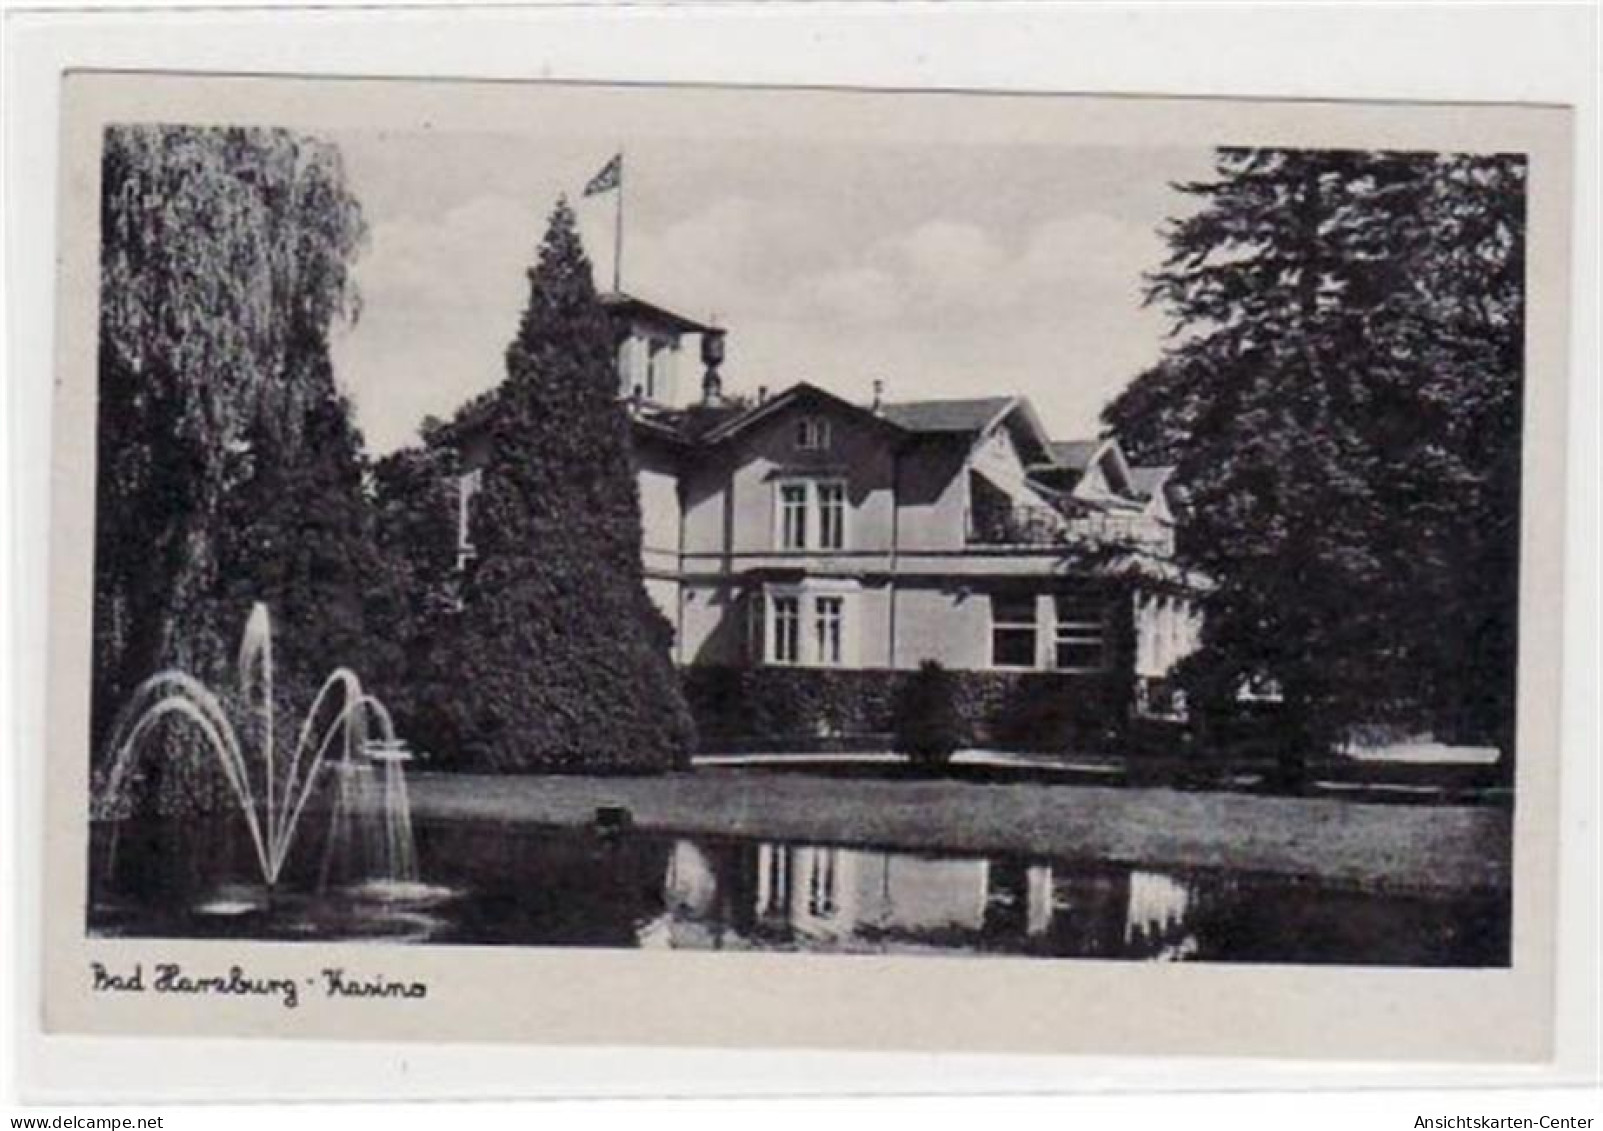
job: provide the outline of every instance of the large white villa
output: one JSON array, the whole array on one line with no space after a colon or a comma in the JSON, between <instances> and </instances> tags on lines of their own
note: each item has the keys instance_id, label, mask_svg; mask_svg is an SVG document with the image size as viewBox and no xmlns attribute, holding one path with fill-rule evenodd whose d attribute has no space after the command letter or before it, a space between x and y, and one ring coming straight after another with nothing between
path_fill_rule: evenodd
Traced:
<instances>
[{"instance_id":1,"label":"large white villa","mask_svg":"<svg viewBox=\"0 0 1603 1131\"><path fill-rule=\"evenodd\" d=\"M1164 711L1163 680L1175 663L1197 646L1200 620L1195 600L1204 582L1176 566L1168 468L1130 466L1116 439L1058 440L1049 436L1028 399L1008 394L958 400L884 401L878 384L860 404L806 383L732 396L720 377L725 331L631 296L613 293L602 297L617 326L619 389L632 415L644 530L644 568L650 593L674 627L677 664L898 670L935 660L951 670L1133 675L1133 709ZM471 556L474 471L462 483L461 551ZM687 371L685 340L699 338L700 380Z\"/></svg>"}]
</instances>

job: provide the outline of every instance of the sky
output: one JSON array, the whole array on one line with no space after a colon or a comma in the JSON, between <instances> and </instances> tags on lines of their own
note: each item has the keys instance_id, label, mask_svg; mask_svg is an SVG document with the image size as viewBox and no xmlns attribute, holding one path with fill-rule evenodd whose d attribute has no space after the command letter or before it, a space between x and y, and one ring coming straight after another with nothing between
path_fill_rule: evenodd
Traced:
<instances>
[{"instance_id":1,"label":"sky","mask_svg":"<svg viewBox=\"0 0 1603 1131\"><path fill-rule=\"evenodd\" d=\"M355 267L363 310L355 325L335 332L334 366L372 451L382 453L413 441L424 415L448 416L465 399L501 381L505 349L526 299L526 278L548 215L561 193L574 202L599 286L611 287L614 197L580 197L584 185L620 147L624 153L623 290L728 330L725 389L749 393L806 380L863 403L882 379L888 400L1021 394L1030 397L1055 439L1094 434L1102 404L1161 355L1169 323L1161 310L1141 306L1142 274L1162 262L1161 226L1191 206L1170 184L1209 176L1211 149L1078 147L1032 143L799 143L793 139L543 136L418 131L336 133L350 185L365 214L370 237Z\"/></svg>"}]
</instances>

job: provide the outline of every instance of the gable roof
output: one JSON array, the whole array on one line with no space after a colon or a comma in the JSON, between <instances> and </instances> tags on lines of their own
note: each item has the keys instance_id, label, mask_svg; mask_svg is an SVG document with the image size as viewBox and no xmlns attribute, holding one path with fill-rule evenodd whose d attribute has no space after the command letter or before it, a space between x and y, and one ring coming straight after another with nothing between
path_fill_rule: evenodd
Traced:
<instances>
[{"instance_id":1,"label":"gable roof","mask_svg":"<svg viewBox=\"0 0 1603 1131\"><path fill-rule=\"evenodd\" d=\"M659 406L642 406L630 415L638 423L647 424L672 433L685 442L693 442L755 410L756 406L739 403L725 403L714 405L693 403L679 408L663 408Z\"/></svg>"},{"instance_id":2,"label":"gable roof","mask_svg":"<svg viewBox=\"0 0 1603 1131\"><path fill-rule=\"evenodd\" d=\"M1008 428L1026 463L1036 462L1047 455L1049 442L1043 426L1030 401L1025 397L1013 395L982 398L916 401L884 404L880 410L880 416L905 432L922 436L956 436L970 438L974 443L1000 426Z\"/></svg>"},{"instance_id":3,"label":"gable roof","mask_svg":"<svg viewBox=\"0 0 1603 1131\"><path fill-rule=\"evenodd\" d=\"M718 443L761 422L776 416L795 405L803 403L823 404L831 408L856 415L893 432L899 431L893 423L862 406L855 404L819 387L806 382L799 382L780 393L719 423L702 434L700 438L707 443Z\"/></svg>"},{"instance_id":4,"label":"gable roof","mask_svg":"<svg viewBox=\"0 0 1603 1131\"><path fill-rule=\"evenodd\" d=\"M1096 439L1087 440L1053 441L1049 445L1053 463L1057 466L1082 471L1088 467L1102 445L1103 441Z\"/></svg>"},{"instance_id":5,"label":"gable roof","mask_svg":"<svg viewBox=\"0 0 1603 1131\"><path fill-rule=\"evenodd\" d=\"M1151 497L1151 489L1141 487L1136 483L1133 472L1115 437L1052 442L1048 445L1051 461L1030 467L1031 472L1054 487L1081 496L1085 492L1086 475L1093 465L1101 464L1105 474L1112 473L1109 488L1115 496L1136 501L1145 501ZM1168 473L1172 468L1148 469ZM1161 486L1161 477L1155 485Z\"/></svg>"},{"instance_id":6,"label":"gable roof","mask_svg":"<svg viewBox=\"0 0 1603 1131\"><path fill-rule=\"evenodd\" d=\"M1176 469L1172 466L1150 466L1148 467L1130 467L1131 485L1137 496L1143 499L1151 499L1173 474Z\"/></svg>"},{"instance_id":7,"label":"gable roof","mask_svg":"<svg viewBox=\"0 0 1603 1131\"><path fill-rule=\"evenodd\" d=\"M600 303L610 314L634 317L646 322L650 322L679 333L702 333L714 328L707 325L630 294L615 291L603 293L597 296Z\"/></svg>"},{"instance_id":8,"label":"gable roof","mask_svg":"<svg viewBox=\"0 0 1603 1131\"><path fill-rule=\"evenodd\" d=\"M914 401L885 404L881 406L881 416L904 430L915 433L948 433L963 434L982 431L1015 403L1015 397L1001 396L986 398Z\"/></svg>"}]
</instances>

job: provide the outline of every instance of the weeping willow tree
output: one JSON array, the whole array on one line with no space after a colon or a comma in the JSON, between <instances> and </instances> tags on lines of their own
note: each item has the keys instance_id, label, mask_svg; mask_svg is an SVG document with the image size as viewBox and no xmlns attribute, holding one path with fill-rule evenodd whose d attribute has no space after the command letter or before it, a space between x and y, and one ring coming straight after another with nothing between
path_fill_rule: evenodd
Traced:
<instances>
[{"instance_id":1,"label":"weeping willow tree","mask_svg":"<svg viewBox=\"0 0 1603 1131\"><path fill-rule=\"evenodd\" d=\"M132 685L169 664L214 679L229 652L249 597L275 601L292 588L329 577L328 565L296 559L303 528L294 509L304 505L350 510L321 524L362 537L358 512L341 503L360 496L360 446L328 364L329 331L338 319L354 318L359 307L350 266L366 235L360 209L347 186L338 150L328 143L282 130L140 125L107 128L103 138L102 166L93 712L97 742ZM325 549L325 557L354 570L353 554ZM249 541L269 526L275 531L266 545ZM342 623L338 613L306 620Z\"/></svg>"}]
</instances>

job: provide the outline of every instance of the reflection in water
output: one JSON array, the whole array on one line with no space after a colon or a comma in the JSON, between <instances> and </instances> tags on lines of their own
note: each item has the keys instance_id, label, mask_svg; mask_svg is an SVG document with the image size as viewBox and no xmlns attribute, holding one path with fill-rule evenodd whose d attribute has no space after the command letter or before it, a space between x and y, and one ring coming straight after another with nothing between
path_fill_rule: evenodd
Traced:
<instances>
[{"instance_id":1,"label":"reflection in water","mask_svg":"<svg viewBox=\"0 0 1603 1131\"><path fill-rule=\"evenodd\" d=\"M1168 875L1144 871L1132 871L1129 877L1129 889L1124 937L1127 948L1139 940L1144 943L1150 940L1167 941L1186 921L1191 892L1187 886Z\"/></svg>"},{"instance_id":2,"label":"reflection in water","mask_svg":"<svg viewBox=\"0 0 1603 1131\"><path fill-rule=\"evenodd\" d=\"M762 843L734 853L729 865L737 877L749 860L753 879L752 934L775 942L790 939L848 945L880 937L949 931L977 931L982 927L986 903L987 862L982 859L948 859L824 846L791 846Z\"/></svg>"},{"instance_id":3,"label":"reflection in water","mask_svg":"<svg viewBox=\"0 0 1603 1131\"><path fill-rule=\"evenodd\" d=\"M440 888L387 905L377 894L346 888L329 899L265 900L262 890L237 883L239 848L225 837L209 852L180 851L156 828L146 840L131 836L116 885L93 892L89 928L99 935L417 940L435 943L769 950L856 953L979 953L1117 959L1470 966L1507 965L1509 905L1507 894L1387 894L1251 874L1149 870L1098 862L931 854L819 845L662 837L640 832L605 839L586 829L538 829L487 821L420 824L416 834Z\"/></svg>"},{"instance_id":4,"label":"reflection in water","mask_svg":"<svg viewBox=\"0 0 1603 1131\"><path fill-rule=\"evenodd\" d=\"M636 932L636 944L643 949L718 949L721 945L720 933L714 926L718 919L718 882L713 866L704 853L691 841L679 840L674 843L668 855L663 892L663 911L641 923Z\"/></svg>"},{"instance_id":5,"label":"reflection in water","mask_svg":"<svg viewBox=\"0 0 1603 1131\"><path fill-rule=\"evenodd\" d=\"M706 849L681 839L668 851L662 911L641 934L642 945L735 948L772 948L887 953L939 950L1172 961L1250 957L1257 961L1402 962L1421 964L1494 964L1506 960L1506 926L1500 926L1498 897L1460 901L1333 891L1261 878L1245 888L1232 876L1199 877L1097 864L1072 866L1008 858L944 857L830 846L727 843Z\"/></svg>"}]
</instances>

